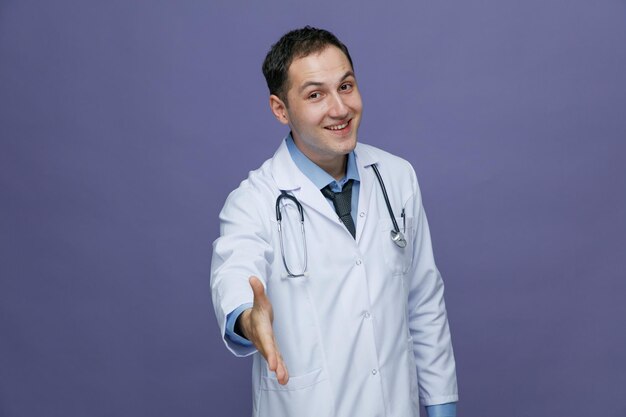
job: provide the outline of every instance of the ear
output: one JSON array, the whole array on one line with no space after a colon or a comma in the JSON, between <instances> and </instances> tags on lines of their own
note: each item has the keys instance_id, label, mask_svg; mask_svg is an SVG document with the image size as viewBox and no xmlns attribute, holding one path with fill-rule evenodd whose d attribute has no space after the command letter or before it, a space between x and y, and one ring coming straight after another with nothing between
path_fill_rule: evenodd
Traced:
<instances>
[{"instance_id":1,"label":"ear","mask_svg":"<svg viewBox=\"0 0 626 417\"><path fill-rule=\"evenodd\" d=\"M289 123L287 112L287 107L285 103L277 96L272 94L269 98L269 102L271 110L274 115L279 122L285 125Z\"/></svg>"}]
</instances>

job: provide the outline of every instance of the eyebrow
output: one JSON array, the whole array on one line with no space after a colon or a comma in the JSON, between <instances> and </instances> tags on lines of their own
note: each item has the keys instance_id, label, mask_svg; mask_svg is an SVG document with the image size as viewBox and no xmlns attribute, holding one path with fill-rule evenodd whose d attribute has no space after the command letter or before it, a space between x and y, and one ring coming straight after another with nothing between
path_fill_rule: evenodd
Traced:
<instances>
[{"instance_id":1,"label":"eyebrow","mask_svg":"<svg viewBox=\"0 0 626 417\"><path fill-rule=\"evenodd\" d=\"M307 81L309 82L305 82L299 89L300 94L302 92L307 88L311 86L322 86L325 84L324 83L317 81ZM350 77L355 77L353 72L354 71L350 70L344 74L340 80L340 81L344 81L346 79Z\"/></svg>"}]
</instances>

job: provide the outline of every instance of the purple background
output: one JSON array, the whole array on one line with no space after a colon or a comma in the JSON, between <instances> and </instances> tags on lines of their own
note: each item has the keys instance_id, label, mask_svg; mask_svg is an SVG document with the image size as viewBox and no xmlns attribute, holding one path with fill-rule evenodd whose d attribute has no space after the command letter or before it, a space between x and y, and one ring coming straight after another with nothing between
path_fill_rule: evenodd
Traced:
<instances>
[{"instance_id":1,"label":"purple background","mask_svg":"<svg viewBox=\"0 0 626 417\"><path fill-rule=\"evenodd\" d=\"M245 416L250 410L249 360L232 358L221 342L210 302L209 273L211 242L217 237L219 211L229 191L273 152L286 132L271 116L260 66L267 49L286 30L309 23L333 30L351 48L366 109L360 139L406 157L416 167L430 220L438 263L444 276L460 386L459 416L626 416L626 360L626 3L622 0L513 0L399 2L385 7L361 2L252 2L248 4L189 1L54 1L0 0L0 417L164 416Z\"/></svg>"}]
</instances>

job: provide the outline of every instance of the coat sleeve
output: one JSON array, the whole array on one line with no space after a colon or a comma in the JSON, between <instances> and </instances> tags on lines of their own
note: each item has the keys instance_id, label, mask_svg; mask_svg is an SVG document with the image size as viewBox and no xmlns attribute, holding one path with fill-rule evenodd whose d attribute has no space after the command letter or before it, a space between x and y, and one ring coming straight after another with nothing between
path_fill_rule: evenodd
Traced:
<instances>
[{"instance_id":1,"label":"coat sleeve","mask_svg":"<svg viewBox=\"0 0 626 417\"><path fill-rule=\"evenodd\" d=\"M444 285L440 274L435 264L429 229L415 173L411 167L412 185L415 192L412 199L414 222L413 261L407 278L409 283L408 319L417 371L421 403L426 406L458 401L455 361L451 342L451 338L444 299Z\"/></svg>"},{"instance_id":2,"label":"coat sleeve","mask_svg":"<svg viewBox=\"0 0 626 417\"><path fill-rule=\"evenodd\" d=\"M269 271L269 266L273 258L273 250L270 244L270 213L262 204L255 191L248 183L244 182L241 186L230 194L220 214L220 236L214 241L211 265L211 288L213 304L223 340L229 350L237 356L247 356L256 352L255 346L243 346L233 342L225 335L227 315L242 305L253 302L253 295L248 278L253 275L257 277L265 284Z\"/></svg>"}]
</instances>

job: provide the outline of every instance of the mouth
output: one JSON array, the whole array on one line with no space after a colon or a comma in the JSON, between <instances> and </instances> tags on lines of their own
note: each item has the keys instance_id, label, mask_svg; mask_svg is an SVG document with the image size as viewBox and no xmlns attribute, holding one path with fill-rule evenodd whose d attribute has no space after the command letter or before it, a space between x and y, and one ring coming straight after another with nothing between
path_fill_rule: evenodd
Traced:
<instances>
[{"instance_id":1,"label":"mouth","mask_svg":"<svg viewBox=\"0 0 626 417\"><path fill-rule=\"evenodd\" d=\"M339 124L328 126L325 127L325 129L335 132L340 133L342 133L348 130L351 124L351 119L348 120Z\"/></svg>"}]
</instances>

